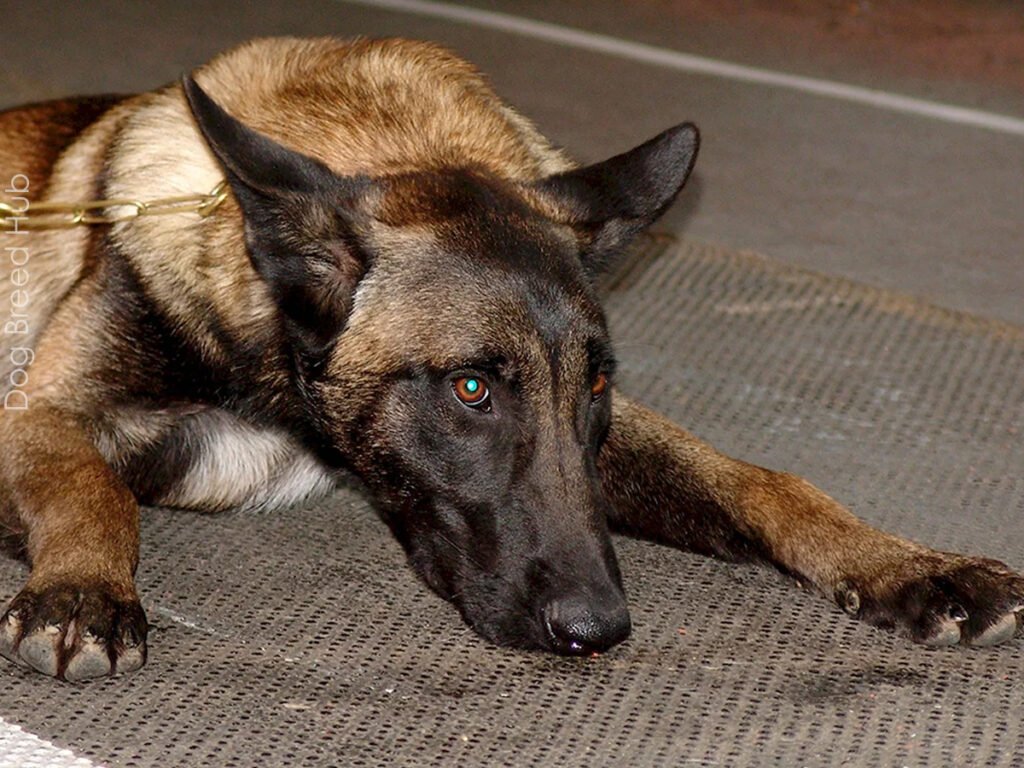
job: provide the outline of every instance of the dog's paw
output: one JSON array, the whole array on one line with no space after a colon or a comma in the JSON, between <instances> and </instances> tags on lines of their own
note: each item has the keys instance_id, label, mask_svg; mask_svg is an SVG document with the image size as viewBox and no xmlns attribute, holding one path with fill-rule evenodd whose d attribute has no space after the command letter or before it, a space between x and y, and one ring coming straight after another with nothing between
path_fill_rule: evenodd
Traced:
<instances>
[{"instance_id":1,"label":"dog's paw","mask_svg":"<svg viewBox=\"0 0 1024 768\"><path fill-rule=\"evenodd\" d=\"M1024 577L999 561L930 551L912 553L890 567L883 568L871 576L855 576L842 581L835 590L835 599L844 610L874 625L895 630L919 643L934 646L966 645L980 647L996 645L1012 639L1024 623Z\"/></svg>"},{"instance_id":2,"label":"dog's paw","mask_svg":"<svg viewBox=\"0 0 1024 768\"><path fill-rule=\"evenodd\" d=\"M60 585L38 590L27 588L18 595L0 620L0 654L19 665L32 668L44 674L73 682L135 671L145 663L146 654L147 620L138 599L119 599L110 588Z\"/></svg>"}]
</instances>

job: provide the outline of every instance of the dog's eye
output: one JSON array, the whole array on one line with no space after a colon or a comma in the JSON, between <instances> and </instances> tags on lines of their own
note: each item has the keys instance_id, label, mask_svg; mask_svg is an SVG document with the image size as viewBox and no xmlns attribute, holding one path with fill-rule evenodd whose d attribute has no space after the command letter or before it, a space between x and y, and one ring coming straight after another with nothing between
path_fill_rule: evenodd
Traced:
<instances>
[{"instance_id":1,"label":"dog's eye","mask_svg":"<svg viewBox=\"0 0 1024 768\"><path fill-rule=\"evenodd\" d=\"M480 410L490 410L490 394L488 386L484 380L475 376L463 376L455 379L452 383L453 392L460 402L469 407Z\"/></svg>"},{"instance_id":2,"label":"dog's eye","mask_svg":"<svg viewBox=\"0 0 1024 768\"><path fill-rule=\"evenodd\" d=\"M608 385L608 376L604 373L598 373L593 382L591 389L592 399L595 401L600 399L604 394Z\"/></svg>"}]
</instances>

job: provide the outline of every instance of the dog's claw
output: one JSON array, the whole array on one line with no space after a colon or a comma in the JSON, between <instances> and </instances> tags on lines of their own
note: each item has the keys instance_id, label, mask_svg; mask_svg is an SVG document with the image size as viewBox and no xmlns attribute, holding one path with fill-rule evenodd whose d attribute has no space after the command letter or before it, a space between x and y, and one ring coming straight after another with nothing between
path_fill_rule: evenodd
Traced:
<instances>
[{"instance_id":1,"label":"dog's claw","mask_svg":"<svg viewBox=\"0 0 1024 768\"><path fill-rule=\"evenodd\" d=\"M78 682L83 680L106 676L112 673L111 661L105 645L97 639L83 639L82 644L67 664L63 677L69 682Z\"/></svg>"},{"instance_id":2,"label":"dog's claw","mask_svg":"<svg viewBox=\"0 0 1024 768\"><path fill-rule=\"evenodd\" d=\"M859 613L861 607L861 603L859 594L851 585L846 582L841 582L836 591L836 600L846 613L855 616Z\"/></svg>"},{"instance_id":3,"label":"dog's claw","mask_svg":"<svg viewBox=\"0 0 1024 768\"><path fill-rule=\"evenodd\" d=\"M841 590L837 594L841 606L847 607L842 598L855 588L860 598L858 616L873 624L896 629L916 642L933 647L946 647L958 644L979 647L985 647L1003 643L1013 638L1024 619L1024 578L998 561L933 552L913 554L868 578L850 578L840 584Z\"/></svg>"},{"instance_id":4,"label":"dog's claw","mask_svg":"<svg viewBox=\"0 0 1024 768\"><path fill-rule=\"evenodd\" d=\"M81 588L58 586L37 592L29 589L23 591L0 621L0 654L18 665L31 668L44 674L74 682L136 670L144 664L146 653L145 640L147 628L145 616L137 601L117 599L103 586Z\"/></svg>"},{"instance_id":5,"label":"dog's claw","mask_svg":"<svg viewBox=\"0 0 1024 768\"><path fill-rule=\"evenodd\" d=\"M0 620L0 655L17 664L24 667L29 665L18 655L18 647L22 625L19 612L13 609L6 612Z\"/></svg>"},{"instance_id":6,"label":"dog's claw","mask_svg":"<svg viewBox=\"0 0 1024 768\"><path fill-rule=\"evenodd\" d=\"M1000 644L1012 638L1018 630L1018 621L1016 613L1012 612L1005 615L973 639L970 644L979 647L987 647Z\"/></svg>"},{"instance_id":7,"label":"dog's claw","mask_svg":"<svg viewBox=\"0 0 1024 768\"><path fill-rule=\"evenodd\" d=\"M58 663L62 632L60 626L50 625L36 630L24 636L18 645L18 656L29 666L37 671L50 676L57 676L59 669Z\"/></svg>"},{"instance_id":8,"label":"dog's claw","mask_svg":"<svg viewBox=\"0 0 1024 768\"><path fill-rule=\"evenodd\" d=\"M947 647L959 644L961 640L961 631L959 623L951 621L943 624L939 630L922 641L922 644L932 647Z\"/></svg>"}]
</instances>

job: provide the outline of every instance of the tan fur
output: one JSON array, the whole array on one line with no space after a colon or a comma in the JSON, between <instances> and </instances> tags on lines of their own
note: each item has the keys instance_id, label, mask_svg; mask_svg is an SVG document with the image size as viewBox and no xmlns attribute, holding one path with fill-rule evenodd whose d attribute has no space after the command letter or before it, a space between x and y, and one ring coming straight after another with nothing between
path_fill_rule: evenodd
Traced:
<instances>
[{"instance_id":1,"label":"tan fur","mask_svg":"<svg viewBox=\"0 0 1024 768\"><path fill-rule=\"evenodd\" d=\"M33 566L31 585L36 588L56 583L65 578L81 578L110 584L125 596L134 594L132 579L137 562L138 542L138 509L134 498L99 453L71 414L43 405L16 415L7 412L0 423L0 443L17 446L17 451L9 453L0 467L0 496L31 499L31 504L22 504L21 524L28 530L28 546ZM74 499L75 515L65 514L70 495ZM60 435L60 442L54 443L54 435Z\"/></svg>"}]
</instances>

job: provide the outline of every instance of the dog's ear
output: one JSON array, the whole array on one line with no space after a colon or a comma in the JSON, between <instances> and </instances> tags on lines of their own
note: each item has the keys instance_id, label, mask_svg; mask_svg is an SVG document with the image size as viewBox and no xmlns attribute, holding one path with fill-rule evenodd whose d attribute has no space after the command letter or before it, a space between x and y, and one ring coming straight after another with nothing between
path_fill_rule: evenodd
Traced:
<instances>
[{"instance_id":1,"label":"dog's ear","mask_svg":"<svg viewBox=\"0 0 1024 768\"><path fill-rule=\"evenodd\" d=\"M679 193L693 168L699 145L699 132L693 123L684 123L671 128L633 149L602 162L546 178L536 186L551 216L576 229L583 244L583 263L588 272L594 277L639 233L661 216Z\"/></svg>"},{"instance_id":2,"label":"dog's ear","mask_svg":"<svg viewBox=\"0 0 1024 768\"><path fill-rule=\"evenodd\" d=\"M188 75L181 81L192 113L209 147L225 169L227 179L243 214L247 247L255 269L269 285L282 312L286 330L302 364L316 366L348 318L356 285L368 268L368 255L361 249L356 233L359 223L367 218L364 209L373 184L367 177L340 177L319 161L285 147L243 124L225 111Z\"/></svg>"}]
</instances>

